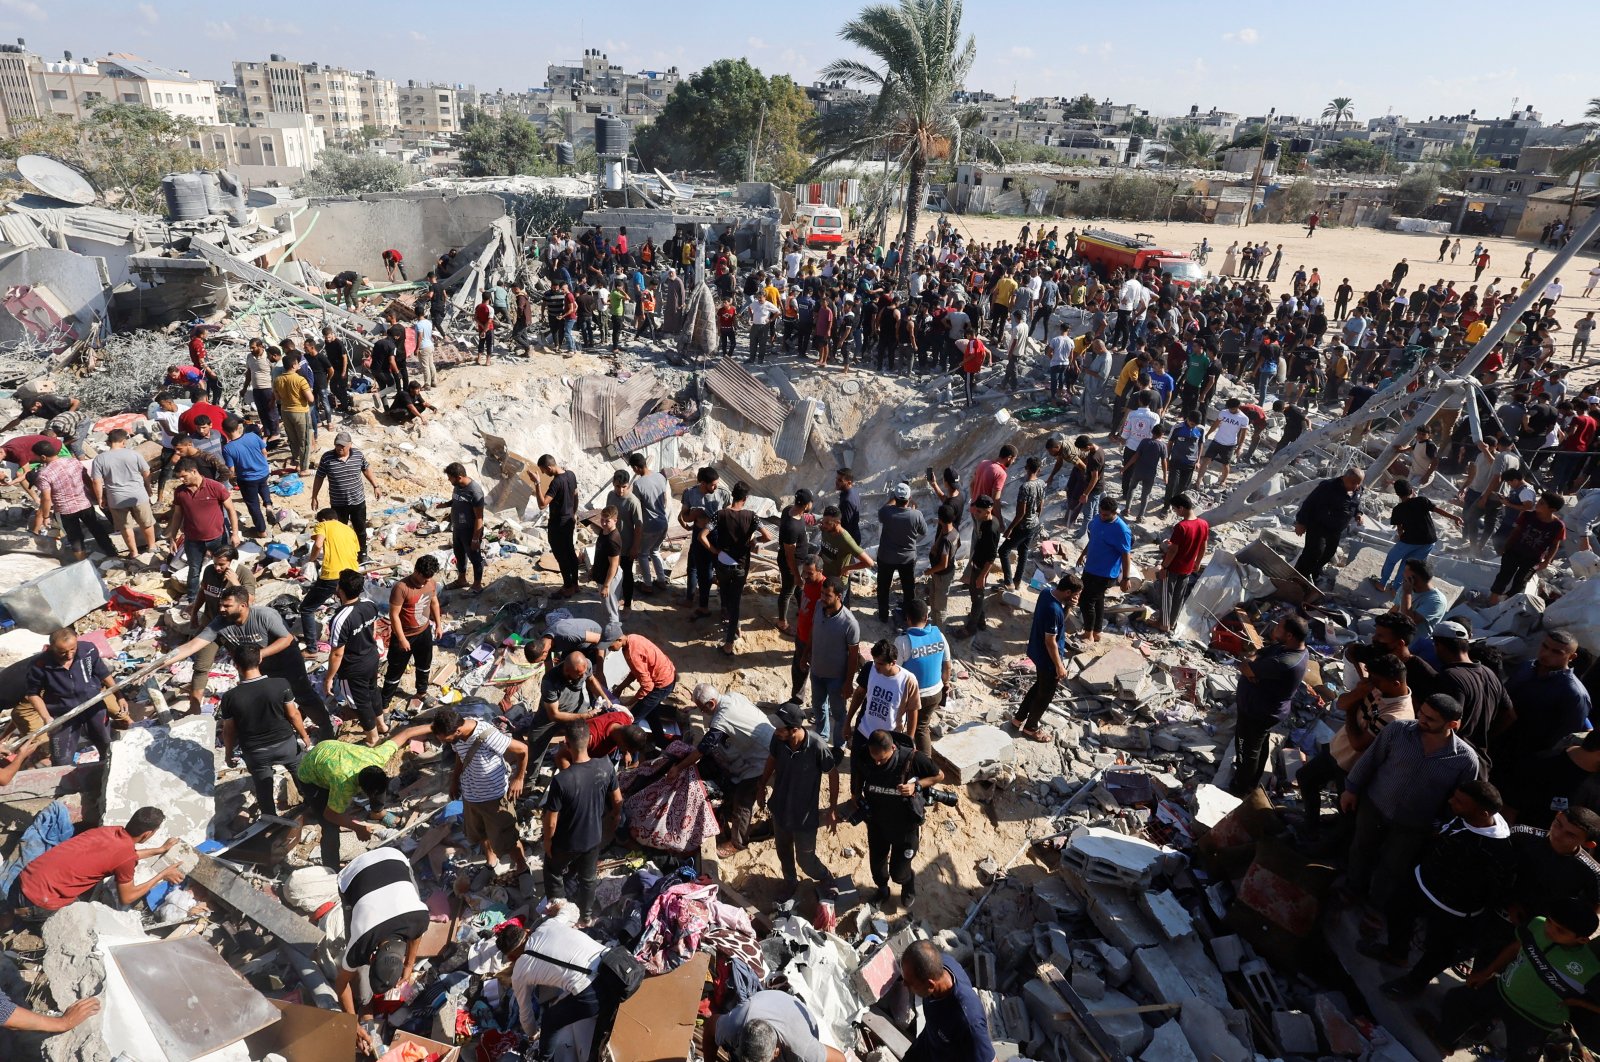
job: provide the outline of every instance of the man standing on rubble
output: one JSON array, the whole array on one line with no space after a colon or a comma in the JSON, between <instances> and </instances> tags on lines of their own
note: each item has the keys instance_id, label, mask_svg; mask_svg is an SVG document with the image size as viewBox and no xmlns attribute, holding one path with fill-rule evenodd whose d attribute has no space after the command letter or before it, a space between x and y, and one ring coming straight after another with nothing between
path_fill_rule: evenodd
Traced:
<instances>
[{"instance_id":1,"label":"man standing on rubble","mask_svg":"<svg viewBox=\"0 0 1600 1062\"><path fill-rule=\"evenodd\" d=\"M579 882L575 899L582 920L589 920L597 882L597 863L600 850L615 831L615 818L623 800L610 758L589 757L590 731L587 722L568 722L564 730L567 765L552 779L543 810L544 888L546 899L559 900L566 897L566 873L575 872Z\"/></svg>"},{"instance_id":2,"label":"man standing on rubble","mask_svg":"<svg viewBox=\"0 0 1600 1062\"><path fill-rule=\"evenodd\" d=\"M870 871L877 891L871 902L884 911L892 910L896 901L889 890L891 881L901 885L900 903L910 912L915 901L916 886L912 862L920 845L920 830L925 814L925 792L943 780L943 772L925 755L897 742L891 730L877 730L867 742L867 755L860 760L859 777L853 773L851 782L856 814L864 818L867 826Z\"/></svg>"},{"instance_id":3,"label":"man standing on rubble","mask_svg":"<svg viewBox=\"0 0 1600 1062\"><path fill-rule=\"evenodd\" d=\"M153 553L156 543L155 522L149 492L151 471L147 462L138 452L127 448L128 434L127 429L115 428L106 435L107 448L94 457L90 470L97 493L103 500L105 510L110 516L113 529L122 534L130 559L139 555L134 525L144 540L146 553Z\"/></svg>"},{"instance_id":4,"label":"man standing on rubble","mask_svg":"<svg viewBox=\"0 0 1600 1062\"><path fill-rule=\"evenodd\" d=\"M1179 494L1171 500L1171 506L1180 518L1163 543L1163 552L1157 571L1162 629L1171 631L1177 616L1193 589L1204 561L1211 527L1204 519L1195 516L1193 500L1186 494Z\"/></svg>"},{"instance_id":5,"label":"man standing on rubble","mask_svg":"<svg viewBox=\"0 0 1600 1062\"><path fill-rule=\"evenodd\" d=\"M345 690L364 731L368 746L377 746L384 728L382 713L384 706L378 691L379 654L376 639L376 623L382 613L379 605L365 597L365 578L357 569L343 571L336 584L339 603L328 629L330 649L323 689L324 697L333 697L335 680L345 682Z\"/></svg>"},{"instance_id":6,"label":"man standing on rubble","mask_svg":"<svg viewBox=\"0 0 1600 1062\"><path fill-rule=\"evenodd\" d=\"M931 724L935 712L947 703L951 686L952 658L948 641L938 626L930 623L930 610L926 602L913 598L905 608L906 628L895 641L898 657L917 682L920 693L920 702L913 735L915 747L925 754L931 754Z\"/></svg>"},{"instance_id":7,"label":"man standing on rubble","mask_svg":"<svg viewBox=\"0 0 1600 1062\"><path fill-rule=\"evenodd\" d=\"M915 595L915 571L918 543L926 534L926 523L920 511L911 504L911 486L905 482L899 482L891 490L891 501L879 509L880 539L876 557L877 585L877 617L880 623L888 623L890 619L889 605L894 578L899 575L903 611Z\"/></svg>"},{"instance_id":8,"label":"man standing on rubble","mask_svg":"<svg viewBox=\"0 0 1600 1062\"><path fill-rule=\"evenodd\" d=\"M831 783L827 819L830 828L837 828L838 780L834 757L824 738L805 728L800 707L791 703L782 705L776 711L777 719L765 767L760 778L756 802L758 807L768 808L769 787L774 798L770 806L776 848L784 879L783 900L792 899L798 887L797 862L818 885L820 895L832 892L834 885L833 875L816 853L816 834L823 818L819 810L822 777L827 774Z\"/></svg>"},{"instance_id":9,"label":"man standing on rubble","mask_svg":"<svg viewBox=\"0 0 1600 1062\"><path fill-rule=\"evenodd\" d=\"M85 537L92 537L98 549L108 557L116 557L118 552L105 523L94 506L91 489L98 498L98 485L89 479L83 466L75 457L58 457L58 444L52 440L35 443L33 453L39 464L37 483L41 498L33 529L36 535L43 533L52 512L59 514L66 538L79 562L86 558Z\"/></svg>"},{"instance_id":10,"label":"man standing on rubble","mask_svg":"<svg viewBox=\"0 0 1600 1062\"><path fill-rule=\"evenodd\" d=\"M318 565L317 577L304 593L300 605L302 632L308 650L315 653L321 638L321 626L315 613L334 597L341 577L347 571L359 571L358 555L359 545L353 530L339 520L331 507L316 512L317 521L312 530L313 541L304 563Z\"/></svg>"},{"instance_id":11,"label":"man standing on rubble","mask_svg":"<svg viewBox=\"0 0 1600 1062\"><path fill-rule=\"evenodd\" d=\"M198 589L202 566L210 549L229 541L236 547L241 543L240 525L230 491L220 483L203 475L198 461L186 458L178 463L179 486L175 488L172 501L172 519L167 533L174 554L182 549L187 565L187 597L192 600Z\"/></svg>"},{"instance_id":12,"label":"man standing on rubble","mask_svg":"<svg viewBox=\"0 0 1600 1062\"><path fill-rule=\"evenodd\" d=\"M260 435L247 429L243 421L231 415L224 423L224 431L229 440L222 446L222 458L233 473L235 483L252 519L252 536L259 537L266 533L266 511L272 504L268 491L268 479L271 471L266 444Z\"/></svg>"},{"instance_id":13,"label":"man standing on rubble","mask_svg":"<svg viewBox=\"0 0 1600 1062\"><path fill-rule=\"evenodd\" d=\"M382 696L384 708L399 693L400 681L409 662L415 666L414 697L425 697L429 686L434 643L442 631L442 618L436 576L440 567L437 557L428 553L417 560L413 572L395 584L390 594L389 617L392 632Z\"/></svg>"},{"instance_id":14,"label":"man standing on rubble","mask_svg":"<svg viewBox=\"0 0 1600 1062\"><path fill-rule=\"evenodd\" d=\"M579 566L575 542L576 520L578 501L578 486L575 474L562 468L551 454L543 454L537 461L538 472L549 481L543 485L536 484L539 504L547 513L547 535L551 550L558 563L563 585L553 596L557 598L570 598L578 592Z\"/></svg>"},{"instance_id":15,"label":"man standing on rubble","mask_svg":"<svg viewBox=\"0 0 1600 1062\"><path fill-rule=\"evenodd\" d=\"M26 669L22 694L23 703L17 710L31 712L30 722L42 727L102 692L115 688L116 683L111 670L93 644L79 638L71 628L63 627L51 633L46 650L38 655ZM70 766L83 740L87 739L99 752L103 763L110 756L109 717L125 725L131 721L115 693L108 693L103 703L57 729L50 736L52 762L58 767Z\"/></svg>"},{"instance_id":16,"label":"man standing on rubble","mask_svg":"<svg viewBox=\"0 0 1600 1062\"><path fill-rule=\"evenodd\" d=\"M1035 669L1035 677L1011 722L1024 736L1039 742L1049 741L1049 735L1040 728L1040 722L1066 675L1067 641L1066 612L1076 604L1083 588L1083 581L1071 573L1060 576L1055 585L1039 592L1032 620L1027 654Z\"/></svg>"},{"instance_id":17,"label":"man standing on rubble","mask_svg":"<svg viewBox=\"0 0 1600 1062\"><path fill-rule=\"evenodd\" d=\"M1290 614L1276 622L1268 633L1269 640L1249 661L1239 660L1240 673L1236 703L1237 713L1235 744L1236 756L1230 791L1241 798L1256 789L1266 766L1268 732L1288 718L1295 692L1303 682L1309 660L1305 646L1310 627L1303 616Z\"/></svg>"},{"instance_id":18,"label":"man standing on rubble","mask_svg":"<svg viewBox=\"0 0 1600 1062\"><path fill-rule=\"evenodd\" d=\"M221 721L225 763L234 767L241 753L256 797L258 815L276 815L274 767L281 765L293 773L305 749L313 747L289 685L284 679L262 675L260 651L255 645L239 645L230 653L239 673L239 683L223 695L217 715Z\"/></svg>"},{"instance_id":19,"label":"man standing on rubble","mask_svg":"<svg viewBox=\"0 0 1600 1062\"><path fill-rule=\"evenodd\" d=\"M487 866L493 871L502 855L512 857L517 871L524 874L530 870L519 836L514 811L506 807L507 797L513 805L522 798L529 757L527 745L505 733L486 720L465 718L452 708L442 708L430 723L433 739L451 747L454 759L448 791L452 799L463 800L463 821L469 842L483 846Z\"/></svg>"},{"instance_id":20,"label":"man standing on rubble","mask_svg":"<svg viewBox=\"0 0 1600 1062\"><path fill-rule=\"evenodd\" d=\"M1315 583L1336 555L1342 535L1351 522L1361 520L1359 502L1364 476L1362 469L1351 467L1342 476L1321 481L1303 503L1296 514L1294 532L1305 537L1305 544L1294 566L1307 580Z\"/></svg>"},{"instance_id":21,"label":"man standing on rubble","mask_svg":"<svg viewBox=\"0 0 1600 1062\"><path fill-rule=\"evenodd\" d=\"M268 606L251 604L251 592L240 586L232 586L222 591L218 602L219 616L173 652L172 663L192 657L203 647L214 642L231 651L242 645L252 645L260 649L263 673L287 680L294 693L296 702L318 730L320 738L332 736L333 728L324 702L310 681L302 652L280 614Z\"/></svg>"},{"instance_id":22,"label":"man standing on rubble","mask_svg":"<svg viewBox=\"0 0 1600 1062\"><path fill-rule=\"evenodd\" d=\"M323 453L317 464L310 496L310 508L315 512L324 480L329 484L329 503L338 518L351 527L358 541L358 563L365 563L367 559L367 517L364 479L375 491L379 489L362 452L353 447L350 433L342 431L335 436L333 449Z\"/></svg>"},{"instance_id":23,"label":"man standing on rubble","mask_svg":"<svg viewBox=\"0 0 1600 1062\"><path fill-rule=\"evenodd\" d=\"M300 471L310 468L310 450L315 438L310 415L311 404L314 398L311 386L306 377L297 371L301 363L299 353L289 351L284 354L283 371L273 382L273 391L286 436L289 450L289 461L287 471Z\"/></svg>"}]
</instances>

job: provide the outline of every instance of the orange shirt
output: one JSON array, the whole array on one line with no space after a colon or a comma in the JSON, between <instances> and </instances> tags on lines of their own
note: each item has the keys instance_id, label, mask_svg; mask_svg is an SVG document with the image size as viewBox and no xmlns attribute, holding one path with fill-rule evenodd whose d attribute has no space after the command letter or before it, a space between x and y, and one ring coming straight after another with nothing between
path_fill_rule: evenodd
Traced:
<instances>
[{"instance_id":1,"label":"orange shirt","mask_svg":"<svg viewBox=\"0 0 1600 1062\"><path fill-rule=\"evenodd\" d=\"M677 677L675 667L658 646L642 636L630 633L624 637L623 655L632 676L636 679L641 696L673 684Z\"/></svg>"}]
</instances>

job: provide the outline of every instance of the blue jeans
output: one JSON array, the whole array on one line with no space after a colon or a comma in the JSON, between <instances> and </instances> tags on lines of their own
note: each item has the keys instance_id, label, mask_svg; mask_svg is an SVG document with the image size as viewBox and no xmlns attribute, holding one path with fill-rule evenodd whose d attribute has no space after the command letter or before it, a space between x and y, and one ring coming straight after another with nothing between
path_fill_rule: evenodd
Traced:
<instances>
[{"instance_id":1,"label":"blue jeans","mask_svg":"<svg viewBox=\"0 0 1600 1062\"><path fill-rule=\"evenodd\" d=\"M1388 552L1379 578L1386 590L1392 591L1398 588L1397 577L1403 574L1403 563L1411 559L1425 560L1436 543L1418 544L1396 543Z\"/></svg>"},{"instance_id":2,"label":"blue jeans","mask_svg":"<svg viewBox=\"0 0 1600 1062\"><path fill-rule=\"evenodd\" d=\"M1257 375L1256 390L1258 402L1264 404L1266 401L1268 387L1276 381L1276 372L1272 373L1261 373Z\"/></svg>"},{"instance_id":3,"label":"blue jeans","mask_svg":"<svg viewBox=\"0 0 1600 1062\"><path fill-rule=\"evenodd\" d=\"M201 569L211 548L224 544L227 540L227 535L208 541L196 541L185 537L184 548L185 558L188 566L187 577L187 595L192 599L197 593L201 575Z\"/></svg>"},{"instance_id":4,"label":"blue jeans","mask_svg":"<svg viewBox=\"0 0 1600 1062\"><path fill-rule=\"evenodd\" d=\"M1080 505L1068 509L1067 522L1069 526L1076 525L1073 531L1074 538L1080 538L1087 534L1088 525L1090 520L1096 518L1100 499L1103 495L1103 491L1097 487L1095 490L1091 491Z\"/></svg>"},{"instance_id":5,"label":"blue jeans","mask_svg":"<svg viewBox=\"0 0 1600 1062\"><path fill-rule=\"evenodd\" d=\"M575 333L575 319L569 318L564 318L562 324L562 333L565 349L569 352L577 352L577 341Z\"/></svg>"},{"instance_id":6,"label":"blue jeans","mask_svg":"<svg viewBox=\"0 0 1600 1062\"><path fill-rule=\"evenodd\" d=\"M818 733L838 754L845 745L843 732L847 718L844 691L847 676L821 677L813 673L810 677L813 721Z\"/></svg>"},{"instance_id":7,"label":"blue jeans","mask_svg":"<svg viewBox=\"0 0 1600 1062\"><path fill-rule=\"evenodd\" d=\"M264 533L267 525L264 511L271 506L267 479L255 480L238 479L237 483L241 496L250 514L254 531L258 534Z\"/></svg>"}]
</instances>

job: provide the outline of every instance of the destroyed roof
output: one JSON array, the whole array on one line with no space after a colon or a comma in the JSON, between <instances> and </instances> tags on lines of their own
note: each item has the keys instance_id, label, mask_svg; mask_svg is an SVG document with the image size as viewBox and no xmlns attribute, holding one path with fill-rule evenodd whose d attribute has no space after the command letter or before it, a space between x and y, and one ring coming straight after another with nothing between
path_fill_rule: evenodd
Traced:
<instances>
[{"instance_id":1,"label":"destroyed roof","mask_svg":"<svg viewBox=\"0 0 1600 1062\"><path fill-rule=\"evenodd\" d=\"M86 239L109 244L122 244L132 241L141 242L145 223L158 223L158 219L151 216L96 206L62 206L40 196L26 195L8 204L13 214L22 216L32 222L38 231L46 235L58 234L66 238Z\"/></svg>"}]
</instances>

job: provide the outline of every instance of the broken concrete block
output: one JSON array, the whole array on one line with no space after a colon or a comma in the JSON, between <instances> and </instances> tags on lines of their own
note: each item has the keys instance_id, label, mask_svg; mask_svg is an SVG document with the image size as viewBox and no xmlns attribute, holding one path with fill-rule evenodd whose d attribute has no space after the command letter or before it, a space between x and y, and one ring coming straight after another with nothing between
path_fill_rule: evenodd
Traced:
<instances>
[{"instance_id":1,"label":"broken concrete block","mask_svg":"<svg viewBox=\"0 0 1600 1062\"><path fill-rule=\"evenodd\" d=\"M1225 984L1220 971L1207 954L1204 944L1195 935L1166 942L1161 948L1183 976L1196 995L1219 1008L1227 1008L1230 1003Z\"/></svg>"},{"instance_id":2,"label":"broken concrete block","mask_svg":"<svg viewBox=\"0 0 1600 1062\"><path fill-rule=\"evenodd\" d=\"M1070 866L1087 881L1096 881L1127 886L1148 885L1158 871L1171 871L1181 867L1181 858L1171 850L1144 840L1099 827L1081 827L1072 834L1062 852L1062 866Z\"/></svg>"},{"instance_id":3,"label":"broken concrete block","mask_svg":"<svg viewBox=\"0 0 1600 1062\"><path fill-rule=\"evenodd\" d=\"M1139 1057L1140 1062L1199 1062L1190 1045L1177 1019L1172 1019L1155 1029L1149 1045Z\"/></svg>"},{"instance_id":4,"label":"broken concrete block","mask_svg":"<svg viewBox=\"0 0 1600 1062\"><path fill-rule=\"evenodd\" d=\"M1033 1025L1030 1019L1025 1001L1021 997L1007 996L1000 1001L999 1012L1007 1038L1023 1043L1030 1042L1034 1037Z\"/></svg>"},{"instance_id":5,"label":"broken concrete block","mask_svg":"<svg viewBox=\"0 0 1600 1062\"><path fill-rule=\"evenodd\" d=\"M1133 971L1131 962L1124 952L1107 941L1097 939L1091 942L1101 956L1105 980L1114 987L1122 987L1132 976Z\"/></svg>"},{"instance_id":6,"label":"broken concrete block","mask_svg":"<svg viewBox=\"0 0 1600 1062\"><path fill-rule=\"evenodd\" d=\"M1225 973L1237 972L1244 959L1244 941L1237 935L1230 934L1213 938L1210 943L1212 954L1218 968Z\"/></svg>"},{"instance_id":7,"label":"broken concrete block","mask_svg":"<svg viewBox=\"0 0 1600 1062\"><path fill-rule=\"evenodd\" d=\"M1133 1009L1137 1006L1134 1000L1120 992L1108 989L1102 999L1085 1002L1086 1010L1094 1017L1106 1034L1116 1041L1124 1054L1131 1055L1139 1053L1148 1042L1149 1030L1140 1014Z\"/></svg>"},{"instance_id":8,"label":"broken concrete block","mask_svg":"<svg viewBox=\"0 0 1600 1062\"><path fill-rule=\"evenodd\" d=\"M1106 985L1103 980L1091 971L1081 967L1074 967L1071 976L1071 983L1074 990L1086 1000L1097 1000L1103 998L1106 992Z\"/></svg>"},{"instance_id":9,"label":"broken concrete block","mask_svg":"<svg viewBox=\"0 0 1600 1062\"><path fill-rule=\"evenodd\" d=\"M1082 915L1085 905L1074 895L1065 882L1058 878L1048 877L1037 882L1033 890L1033 908L1035 916L1040 922L1058 922L1072 919Z\"/></svg>"},{"instance_id":10,"label":"broken concrete block","mask_svg":"<svg viewBox=\"0 0 1600 1062\"><path fill-rule=\"evenodd\" d=\"M1320 1049L1315 1025L1310 1015L1297 1011L1274 1011L1271 1019L1275 1038L1285 1054L1316 1055Z\"/></svg>"},{"instance_id":11,"label":"broken concrete block","mask_svg":"<svg viewBox=\"0 0 1600 1062\"><path fill-rule=\"evenodd\" d=\"M1107 722L1099 726L1097 735L1100 741L1108 747L1137 752L1146 752L1150 750L1151 740L1148 728L1143 726L1126 725Z\"/></svg>"},{"instance_id":12,"label":"broken concrete block","mask_svg":"<svg viewBox=\"0 0 1600 1062\"><path fill-rule=\"evenodd\" d=\"M1067 1014L1070 1006L1064 997L1043 980L1034 977L1024 985L1023 996L1028 1012L1034 1023L1042 1032L1052 1036L1066 1036L1075 1030L1075 1026Z\"/></svg>"},{"instance_id":13,"label":"broken concrete block","mask_svg":"<svg viewBox=\"0 0 1600 1062\"><path fill-rule=\"evenodd\" d=\"M1194 796L1195 810L1194 818L1196 822L1208 828L1214 827L1242 803L1241 799L1215 785L1207 783L1197 786Z\"/></svg>"},{"instance_id":14,"label":"broken concrete block","mask_svg":"<svg viewBox=\"0 0 1600 1062\"><path fill-rule=\"evenodd\" d=\"M1338 993L1322 993L1314 997L1313 1013L1320 1028L1330 1054L1353 1057L1362 1055L1366 1051L1367 1042L1347 1015L1348 1003Z\"/></svg>"},{"instance_id":15,"label":"broken concrete block","mask_svg":"<svg viewBox=\"0 0 1600 1062\"><path fill-rule=\"evenodd\" d=\"M1184 1002L1178 1021L1191 1049L1198 1058L1218 1062L1253 1062L1254 1053L1233 1034L1225 1017L1218 1009L1195 996Z\"/></svg>"},{"instance_id":16,"label":"broken concrete block","mask_svg":"<svg viewBox=\"0 0 1600 1062\"><path fill-rule=\"evenodd\" d=\"M902 1058L910 1048L911 1042L885 1015L869 1009L862 1014L860 1021L877 1041L896 1059Z\"/></svg>"},{"instance_id":17,"label":"broken concrete block","mask_svg":"<svg viewBox=\"0 0 1600 1062\"><path fill-rule=\"evenodd\" d=\"M1148 671L1149 665L1142 653L1135 649L1120 646L1105 653L1087 665L1076 678L1093 693L1109 693L1116 689L1119 676L1141 674Z\"/></svg>"},{"instance_id":18,"label":"broken concrete block","mask_svg":"<svg viewBox=\"0 0 1600 1062\"><path fill-rule=\"evenodd\" d=\"M1161 943L1161 938L1148 923L1133 897L1122 889L1098 883L1092 883L1087 886L1088 910L1091 919L1107 941L1129 953L1139 948L1150 947Z\"/></svg>"},{"instance_id":19,"label":"broken concrete block","mask_svg":"<svg viewBox=\"0 0 1600 1062\"><path fill-rule=\"evenodd\" d=\"M1284 1002L1271 969L1265 961L1258 958L1243 963L1240 968L1240 975L1244 979L1247 988L1263 1011L1269 1011L1284 1008Z\"/></svg>"},{"instance_id":20,"label":"broken concrete block","mask_svg":"<svg viewBox=\"0 0 1600 1062\"><path fill-rule=\"evenodd\" d=\"M1187 911L1169 890L1139 893L1138 901L1141 908L1168 940L1174 940L1195 934L1194 925Z\"/></svg>"},{"instance_id":21,"label":"broken concrete block","mask_svg":"<svg viewBox=\"0 0 1600 1062\"><path fill-rule=\"evenodd\" d=\"M1165 951L1158 947L1137 950L1132 956L1132 963L1135 979L1142 989L1156 1001L1177 1004L1195 996L1194 990Z\"/></svg>"},{"instance_id":22,"label":"broken concrete block","mask_svg":"<svg viewBox=\"0 0 1600 1062\"><path fill-rule=\"evenodd\" d=\"M946 773L946 781L956 784L964 784L973 779L978 769L985 763L1010 761L1013 753L1013 738L1001 728L983 723L969 723L956 728L933 744L933 758Z\"/></svg>"},{"instance_id":23,"label":"broken concrete block","mask_svg":"<svg viewBox=\"0 0 1600 1062\"><path fill-rule=\"evenodd\" d=\"M216 813L215 782L217 771L215 716L202 715L180 719L168 726L153 724L115 733L109 762L102 779L104 786L103 819L109 823L125 823L139 807L154 806L165 812L165 822L150 843L151 848L169 838L177 838L197 847L209 838L210 825ZM140 881L154 873L158 862L152 858L141 863Z\"/></svg>"}]
</instances>

